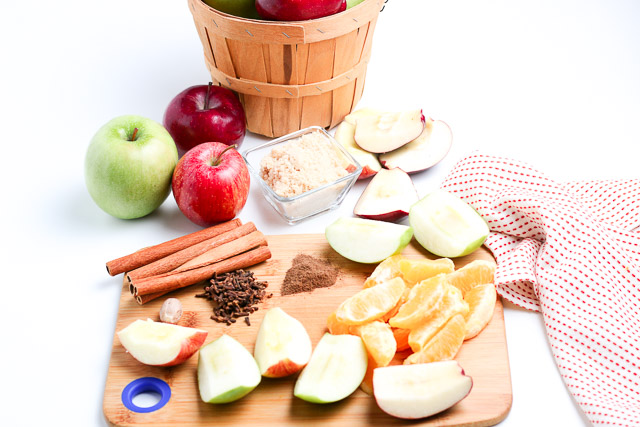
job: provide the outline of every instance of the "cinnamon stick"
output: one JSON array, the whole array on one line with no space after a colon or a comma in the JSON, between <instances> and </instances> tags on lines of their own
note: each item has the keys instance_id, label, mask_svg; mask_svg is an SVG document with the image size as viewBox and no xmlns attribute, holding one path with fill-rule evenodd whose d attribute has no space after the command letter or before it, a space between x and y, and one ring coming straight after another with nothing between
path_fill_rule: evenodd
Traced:
<instances>
[{"instance_id":1,"label":"cinnamon stick","mask_svg":"<svg viewBox=\"0 0 640 427\"><path fill-rule=\"evenodd\" d=\"M264 261L271 257L270 249L266 246L261 246L240 254L205 266L183 271L165 273L160 275L145 278L133 281L134 290L135 296L141 296L171 291L197 283L210 278L215 273L223 273L249 267Z\"/></svg>"},{"instance_id":2,"label":"cinnamon stick","mask_svg":"<svg viewBox=\"0 0 640 427\"><path fill-rule=\"evenodd\" d=\"M221 246L256 231L255 226L251 221L238 227L186 248L158 260L126 273L126 276L130 283L134 279L140 279L168 272L181 266L190 260L195 258L213 249Z\"/></svg>"},{"instance_id":3,"label":"cinnamon stick","mask_svg":"<svg viewBox=\"0 0 640 427\"><path fill-rule=\"evenodd\" d=\"M225 222L163 243L142 249L128 255L113 260L106 263L107 272L112 276L129 271L133 270L167 256L171 254L238 227L242 224L238 218Z\"/></svg>"},{"instance_id":4,"label":"cinnamon stick","mask_svg":"<svg viewBox=\"0 0 640 427\"><path fill-rule=\"evenodd\" d=\"M160 292L151 294L135 296L135 299L138 304L142 305L153 300L158 298L170 292L171 291L166 291L164 292Z\"/></svg>"},{"instance_id":5,"label":"cinnamon stick","mask_svg":"<svg viewBox=\"0 0 640 427\"><path fill-rule=\"evenodd\" d=\"M180 266L174 270L176 272L189 270L200 267L220 261L242 253L259 246L267 246L267 241L264 235L259 231L255 231L247 235L210 250L194 258Z\"/></svg>"}]
</instances>

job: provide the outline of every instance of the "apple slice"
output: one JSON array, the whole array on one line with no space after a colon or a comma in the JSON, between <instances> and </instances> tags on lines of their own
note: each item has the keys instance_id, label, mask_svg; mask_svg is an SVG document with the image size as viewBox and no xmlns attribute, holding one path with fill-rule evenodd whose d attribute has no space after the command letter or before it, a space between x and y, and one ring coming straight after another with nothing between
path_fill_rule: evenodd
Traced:
<instances>
[{"instance_id":1,"label":"apple slice","mask_svg":"<svg viewBox=\"0 0 640 427\"><path fill-rule=\"evenodd\" d=\"M411 240L413 233L411 227L387 222L358 218L348 218L344 217L337 220L326 228L325 237L332 248L341 255L353 261L364 263L378 263L390 256L400 252Z\"/></svg>"},{"instance_id":2,"label":"apple slice","mask_svg":"<svg viewBox=\"0 0 640 427\"><path fill-rule=\"evenodd\" d=\"M201 399L206 403L227 403L240 399L252 391L261 382L261 376L257 363L249 351L241 344L231 337L225 334L200 349L197 372L198 384Z\"/></svg>"},{"instance_id":3,"label":"apple slice","mask_svg":"<svg viewBox=\"0 0 640 427\"><path fill-rule=\"evenodd\" d=\"M366 107L355 111L347 115L344 120L351 124L355 126L357 122L358 118L369 116L378 116L384 114L384 112L373 108Z\"/></svg>"},{"instance_id":4,"label":"apple slice","mask_svg":"<svg viewBox=\"0 0 640 427\"><path fill-rule=\"evenodd\" d=\"M143 320L138 319L117 333L119 339L124 348L137 360L143 364L155 366L173 366L184 362L196 352L203 344L208 333L203 330L185 327L167 323L155 322L151 319Z\"/></svg>"},{"instance_id":5,"label":"apple slice","mask_svg":"<svg viewBox=\"0 0 640 427\"><path fill-rule=\"evenodd\" d=\"M398 167L408 173L412 173L428 169L441 161L448 153L452 145L452 133L450 127L443 121L428 119L425 124L425 128L418 138L403 146L393 151L381 154L378 157L381 164L386 168L390 169Z\"/></svg>"},{"instance_id":6,"label":"apple slice","mask_svg":"<svg viewBox=\"0 0 640 427\"><path fill-rule=\"evenodd\" d=\"M424 128L425 120L421 110L414 110L408 112L373 114L367 114L357 118L354 138L358 146L364 150L373 153L383 153L392 151L416 139L422 132Z\"/></svg>"},{"instance_id":7,"label":"apple slice","mask_svg":"<svg viewBox=\"0 0 640 427\"><path fill-rule=\"evenodd\" d=\"M326 333L319 341L308 364L303 370L296 382L294 389L294 395L303 400L314 403L329 403L341 400L353 393L363 381L367 368L368 355L361 338L354 335L333 335Z\"/></svg>"},{"instance_id":8,"label":"apple slice","mask_svg":"<svg viewBox=\"0 0 640 427\"><path fill-rule=\"evenodd\" d=\"M482 245L489 233L489 227L482 217L468 204L456 196L444 190L437 190L422 199L411 207L409 215L409 222L414 231L417 241L430 252L441 257L451 258L464 256L474 251Z\"/></svg>"},{"instance_id":9,"label":"apple slice","mask_svg":"<svg viewBox=\"0 0 640 427\"><path fill-rule=\"evenodd\" d=\"M410 207L420 199L412 181L406 172L398 168L380 170L376 176L370 181L360 197L354 208L354 214L361 217L375 220L390 221L395 221L409 214Z\"/></svg>"},{"instance_id":10,"label":"apple slice","mask_svg":"<svg viewBox=\"0 0 640 427\"><path fill-rule=\"evenodd\" d=\"M374 175L382 168L377 156L362 149L356 144L354 139L355 129L355 125L343 120L336 130L334 137L355 159L362 167L362 171L358 178L358 180L364 179Z\"/></svg>"},{"instance_id":11,"label":"apple slice","mask_svg":"<svg viewBox=\"0 0 640 427\"><path fill-rule=\"evenodd\" d=\"M373 391L377 404L384 412L395 417L407 419L416 419L431 416L449 408L465 398L469 393L472 387L472 378L465 375L464 371L457 361L450 360L423 364L389 366L375 369L373 376Z\"/></svg>"},{"instance_id":12,"label":"apple slice","mask_svg":"<svg viewBox=\"0 0 640 427\"><path fill-rule=\"evenodd\" d=\"M279 308L275 307L267 311L260 326L255 346L254 355L259 367L261 375L267 377L283 377L299 371L307 364L312 352L312 344L308 334L302 323Z\"/></svg>"}]
</instances>

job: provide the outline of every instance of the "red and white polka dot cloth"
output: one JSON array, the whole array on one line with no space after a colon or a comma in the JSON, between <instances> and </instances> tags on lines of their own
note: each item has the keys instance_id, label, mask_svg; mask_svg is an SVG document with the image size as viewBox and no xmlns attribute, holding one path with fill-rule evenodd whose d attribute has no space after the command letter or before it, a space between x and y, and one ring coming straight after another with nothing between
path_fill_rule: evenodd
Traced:
<instances>
[{"instance_id":1,"label":"red and white polka dot cloth","mask_svg":"<svg viewBox=\"0 0 640 427\"><path fill-rule=\"evenodd\" d=\"M525 163L488 155L474 154L460 161L446 179L441 188L456 194L475 208L489 224L491 232L485 243L497 259L496 286L501 296L519 306L542 313L552 351L561 374L568 388L589 419L595 424L622 425L640 425L640 232L634 230L640 226L640 180L585 181L562 184L553 181Z\"/></svg>"}]
</instances>

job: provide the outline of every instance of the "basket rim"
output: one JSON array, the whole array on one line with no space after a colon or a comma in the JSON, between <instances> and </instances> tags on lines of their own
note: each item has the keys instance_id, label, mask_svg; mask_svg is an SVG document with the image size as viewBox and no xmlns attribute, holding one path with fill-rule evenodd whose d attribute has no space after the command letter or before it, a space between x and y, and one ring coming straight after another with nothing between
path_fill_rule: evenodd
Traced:
<instances>
[{"instance_id":1,"label":"basket rim","mask_svg":"<svg viewBox=\"0 0 640 427\"><path fill-rule=\"evenodd\" d=\"M197 25L204 25L204 20L211 19L214 25L210 30L218 31L228 37L240 40L250 40L255 42L257 38L276 35L278 39L273 42L285 44L309 43L334 38L347 33L363 25L377 17L385 0L367 0L347 10L331 15L315 19L300 21L273 21L240 17L220 11L208 5L202 0L188 0L191 12Z\"/></svg>"}]
</instances>

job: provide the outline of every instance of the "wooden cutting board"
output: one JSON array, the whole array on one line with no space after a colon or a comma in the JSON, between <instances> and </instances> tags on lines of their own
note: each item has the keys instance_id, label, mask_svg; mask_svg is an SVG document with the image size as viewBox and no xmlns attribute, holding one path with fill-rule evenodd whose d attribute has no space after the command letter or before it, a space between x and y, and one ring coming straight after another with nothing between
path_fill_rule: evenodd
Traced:
<instances>
[{"instance_id":1,"label":"wooden cutting board","mask_svg":"<svg viewBox=\"0 0 640 427\"><path fill-rule=\"evenodd\" d=\"M359 390L343 401L325 405L312 404L293 397L295 378L273 379L264 378L258 387L244 399L225 405L206 404L200 400L197 385L197 354L181 365L169 369L143 365L128 355L115 335L104 395L103 408L107 422L117 426L240 425L268 426L333 425L365 426L374 425L402 425L408 422L388 416L377 407L374 398ZM203 290L199 284L176 291L169 295L181 299L184 311L179 325L203 329L209 332L205 345L225 333L235 338L252 352L260 323L264 314L269 308L278 306L304 324L314 345L326 331L326 318L345 299L360 290L365 279L376 266L354 263L342 257L330 248L322 234L268 236L273 258L251 269L259 280L266 280L274 296L263 303L258 311L251 315L251 327L240 321L228 327L211 320L212 306L210 302L193 296ZM450 409L438 415L412 423L433 426L486 426L496 424L506 417L512 402L510 371L505 336L502 304L498 301L491 323L476 337L465 342L456 358L473 381L473 389L465 399ZM288 296L280 296L280 287L293 258L300 252L331 261L341 271L336 284L331 287ZM163 407L151 413L139 413L128 410L122 403L121 394L126 385L137 378L150 376L160 378L168 383L172 390L170 401ZM158 320L158 312L164 297L141 306L132 299L127 286L123 285L116 328L117 332L138 318ZM483 248L468 256L455 260L457 269L475 259L491 259L491 254ZM402 253L407 256L434 258L413 241Z\"/></svg>"}]
</instances>

